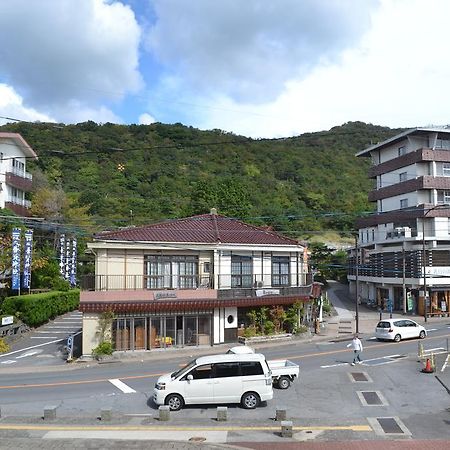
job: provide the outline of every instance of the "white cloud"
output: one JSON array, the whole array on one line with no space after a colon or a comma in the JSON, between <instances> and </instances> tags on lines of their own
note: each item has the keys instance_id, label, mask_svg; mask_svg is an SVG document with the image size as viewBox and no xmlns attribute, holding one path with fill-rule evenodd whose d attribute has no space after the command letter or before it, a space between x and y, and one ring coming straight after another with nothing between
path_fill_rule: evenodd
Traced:
<instances>
[{"instance_id":1,"label":"white cloud","mask_svg":"<svg viewBox=\"0 0 450 450\"><path fill-rule=\"evenodd\" d=\"M153 0L157 20L147 36L147 46L165 67L167 76L178 77L183 88L212 95L227 95L235 101L261 103L272 100L283 91L284 85L288 80L304 77L317 65L325 61L335 61L341 51L357 42L370 23L370 11L378 1L342 0L319 1L315 0L281 0L269 2L264 0L197 0L193 3L182 0Z\"/></svg>"},{"instance_id":2,"label":"white cloud","mask_svg":"<svg viewBox=\"0 0 450 450\"><path fill-rule=\"evenodd\" d=\"M147 113L144 113L140 115L138 121L139 124L148 125L156 122L156 120L154 117Z\"/></svg>"},{"instance_id":3,"label":"white cloud","mask_svg":"<svg viewBox=\"0 0 450 450\"><path fill-rule=\"evenodd\" d=\"M73 102L86 111L93 107L101 116L106 111L104 106L98 106L100 102L120 100L126 92L135 92L143 85L138 69L138 49L140 37L140 30L132 10L121 3L102 0L42 0L38 2L26 0L0 1L0 41L8 45L2 45L0 51L0 80L13 87L22 97L25 104L51 114L55 111L65 111L64 116L69 120L83 114L70 108Z\"/></svg>"},{"instance_id":4,"label":"white cloud","mask_svg":"<svg viewBox=\"0 0 450 450\"><path fill-rule=\"evenodd\" d=\"M447 86L450 75L450 63L445 56L448 52L447 45L447 19L450 15L450 3L444 0L383 0L380 9L373 14L373 26L369 29L359 45L344 52L338 62L318 65L308 76L286 82L283 91L274 101L260 104L250 102L242 103L234 101L228 96L217 96L203 102L215 105L199 121L200 128L220 128L255 137L289 136L309 131L323 130L350 121L361 121L393 127L412 127L432 124L441 125L449 123L448 106L450 102L450 91Z\"/></svg>"},{"instance_id":5,"label":"white cloud","mask_svg":"<svg viewBox=\"0 0 450 450\"><path fill-rule=\"evenodd\" d=\"M22 98L11 87L4 84L0 84L0 117L0 125L4 124L8 122L12 122L12 120L4 119L5 116L11 119L17 119L34 122L34 121L49 122L55 121L52 117L42 114L31 108L27 108L23 104Z\"/></svg>"}]
</instances>

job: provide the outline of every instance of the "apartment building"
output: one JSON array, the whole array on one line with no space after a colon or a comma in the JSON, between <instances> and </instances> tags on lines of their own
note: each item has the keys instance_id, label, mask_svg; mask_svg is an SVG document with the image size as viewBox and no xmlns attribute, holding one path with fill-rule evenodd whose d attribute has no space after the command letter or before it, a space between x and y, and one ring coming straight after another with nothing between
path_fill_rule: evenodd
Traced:
<instances>
[{"instance_id":1,"label":"apartment building","mask_svg":"<svg viewBox=\"0 0 450 450\"><path fill-rule=\"evenodd\" d=\"M110 311L114 313L111 331L114 348L121 351L152 350L236 342L248 319L246 314L251 310L278 305L289 306L297 302L310 302L320 295L320 284L307 285L307 255L305 245L275 232L220 215L214 209L207 214L99 234L88 246L95 256L95 274L83 277L81 281L80 309L83 313L83 354L89 355L99 342L99 324L103 312Z\"/></svg>"},{"instance_id":2,"label":"apartment building","mask_svg":"<svg viewBox=\"0 0 450 450\"><path fill-rule=\"evenodd\" d=\"M369 194L369 200L376 203L376 213L359 219L357 225L359 231L358 244L351 253L348 276L351 292L362 302L370 302L394 311L423 315L448 314L450 294L450 129L433 127L411 129L357 153L357 157L370 157L372 162L368 175L374 182L374 188Z\"/></svg>"},{"instance_id":3,"label":"apartment building","mask_svg":"<svg viewBox=\"0 0 450 450\"><path fill-rule=\"evenodd\" d=\"M27 193L31 191L32 187L32 175L26 171L27 160L33 159L37 159L37 155L20 134L7 132L0 132L0 208L8 208L20 216L30 216L30 212L31 203L27 198Z\"/></svg>"}]
</instances>

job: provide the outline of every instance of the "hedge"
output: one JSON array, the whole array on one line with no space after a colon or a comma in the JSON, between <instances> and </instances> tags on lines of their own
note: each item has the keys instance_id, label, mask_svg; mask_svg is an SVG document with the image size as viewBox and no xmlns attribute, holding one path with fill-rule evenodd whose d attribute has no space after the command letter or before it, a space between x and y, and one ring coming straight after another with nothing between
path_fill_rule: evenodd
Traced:
<instances>
[{"instance_id":1,"label":"hedge","mask_svg":"<svg viewBox=\"0 0 450 450\"><path fill-rule=\"evenodd\" d=\"M79 307L79 303L80 291L77 289L66 291L56 291L45 293L23 295L5 298L2 304L2 313L7 314L15 315L29 326L34 327L41 325L58 316L67 312L75 310Z\"/></svg>"}]
</instances>

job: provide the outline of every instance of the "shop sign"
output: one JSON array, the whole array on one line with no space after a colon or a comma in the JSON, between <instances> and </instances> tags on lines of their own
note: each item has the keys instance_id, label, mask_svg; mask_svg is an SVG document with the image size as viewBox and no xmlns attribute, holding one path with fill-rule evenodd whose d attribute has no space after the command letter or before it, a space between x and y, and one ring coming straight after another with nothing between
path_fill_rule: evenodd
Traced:
<instances>
[{"instance_id":1,"label":"shop sign","mask_svg":"<svg viewBox=\"0 0 450 450\"><path fill-rule=\"evenodd\" d=\"M162 291L158 292L155 292L154 295L154 299L157 300L166 299L170 299L177 298L176 292L172 291Z\"/></svg>"},{"instance_id":2,"label":"shop sign","mask_svg":"<svg viewBox=\"0 0 450 450\"><path fill-rule=\"evenodd\" d=\"M450 276L450 267L446 266L438 266L436 267L426 267L426 275L435 276Z\"/></svg>"},{"instance_id":3,"label":"shop sign","mask_svg":"<svg viewBox=\"0 0 450 450\"><path fill-rule=\"evenodd\" d=\"M446 301L441 301L441 310L442 312L446 312L447 310L447 306Z\"/></svg>"},{"instance_id":4,"label":"shop sign","mask_svg":"<svg viewBox=\"0 0 450 450\"><path fill-rule=\"evenodd\" d=\"M278 295L280 294L280 290L278 289L258 289L254 292L256 292L256 296L259 297L270 295Z\"/></svg>"}]
</instances>

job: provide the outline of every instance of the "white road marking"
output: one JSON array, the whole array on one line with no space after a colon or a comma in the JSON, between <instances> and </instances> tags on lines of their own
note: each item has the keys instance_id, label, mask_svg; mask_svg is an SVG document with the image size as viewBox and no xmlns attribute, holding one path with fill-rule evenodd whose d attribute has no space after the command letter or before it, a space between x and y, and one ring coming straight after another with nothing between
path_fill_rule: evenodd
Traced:
<instances>
[{"instance_id":1,"label":"white road marking","mask_svg":"<svg viewBox=\"0 0 450 450\"><path fill-rule=\"evenodd\" d=\"M5 364L12 364L18 362L14 360L5 360L7 361L3 361L0 363Z\"/></svg>"},{"instance_id":2,"label":"white road marking","mask_svg":"<svg viewBox=\"0 0 450 450\"><path fill-rule=\"evenodd\" d=\"M371 340L375 340L378 338L374 337L373 337L366 339L370 341Z\"/></svg>"},{"instance_id":3,"label":"white road marking","mask_svg":"<svg viewBox=\"0 0 450 450\"><path fill-rule=\"evenodd\" d=\"M351 363L338 363L340 364L329 365L319 366L322 368L328 368L332 367L345 366Z\"/></svg>"},{"instance_id":4,"label":"white road marking","mask_svg":"<svg viewBox=\"0 0 450 450\"><path fill-rule=\"evenodd\" d=\"M110 382L124 393L136 393L136 391L118 379L109 379L108 381Z\"/></svg>"},{"instance_id":5,"label":"white road marking","mask_svg":"<svg viewBox=\"0 0 450 450\"><path fill-rule=\"evenodd\" d=\"M52 323L57 324L67 324L69 320L70 321L76 323L82 324L82 321L74 319L62 319L65 321L55 321Z\"/></svg>"},{"instance_id":6,"label":"white road marking","mask_svg":"<svg viewBox=\"0 0 450 450\"><path fill-rule=\"evenodd\" d=\"M33 336L29 338L32 339L53 339L56 337L54 336ZM47 343L47 344L55 342L59 342L64 340L64 338L56 340Z\"/></svg>"},{"instance_id":7,"label":"white road marking","mask_svg":"<svg viewBox=\"0 0 450 450\"><path fill-rule=\"evenodd\" d=\"M37 351L33 351L25 353L16 357L16 359L24 358L27 357L32 356L41 352L43 350L35 350Z\"/></svg>"},{"instance_id":8,"label":"white road marking","mask_svg":"<svg viewBox=\"0 0 450 450\"><path fill-rule=\"evenodd\" d=\"M436 331L439 329L433 328L435 329L431 328L433 329L426 329L427 332Z\"/></svg>"},{"instance_id":9,"label":"white road marking","mask_svg":"<svg viewBox=\"0 0 450 450\"><path fill-rule=\"evenodd\" d=\"M380 360L385 360L387 361L382 361L378 364L376 365L386 364L397 361L395 360L397 359L389 360L389 358L397 358L403 355L396 354L395 355L391 355L370 359L366 359L361 362L361 365L364 365L365 362L377 361ZM327 368L350 365L350 362L346 363L338 363L338 364L319 366L322 368Z\"/></svg>"},{"instance_id":10,"label":"white road marking","mask_svg":"<svg viewBox=\"0 0 450 450\"><path fill-rule=\"evenodd\" d=\"M441 350L445 350L444 348L440 347L438 348L424 349L424 352L431 352Z\"/></svg>"},{"instance_id":11,"label":"white road marking","mask_svg":"<svg viewBox=\"0 0 450 450\"><path fill-rule=\"evenodd\" d=\"M77 328L73 325L64 326L58 325L56 326L48 326L45 328L56 329L80 329L78 328Z\"/></svg>"},{"instance_id":12,"label":"white road marking","mask_svg":"<svg viewBox=\"0 0 450 450\"><path fill-rule=\"evenodd\" d=\"M37 333L46 334L67 334L67 332L65 331L37 331Z\"/></svg>"}]
</instances>

